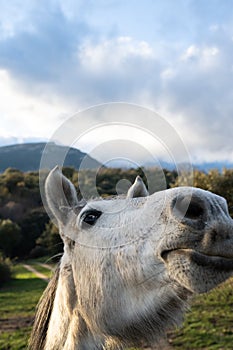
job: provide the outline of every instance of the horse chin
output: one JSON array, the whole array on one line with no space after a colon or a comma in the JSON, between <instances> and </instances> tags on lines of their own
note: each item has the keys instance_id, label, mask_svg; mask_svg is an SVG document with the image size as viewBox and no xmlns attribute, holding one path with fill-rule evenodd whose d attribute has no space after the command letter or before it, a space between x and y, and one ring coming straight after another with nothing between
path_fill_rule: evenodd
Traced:
<instances>
[{"instance_id":1,"label":"horse chin","mask_svg":"<svg viewBox=\"0 0 233 350\"><path fill-rule=\"evenodd\" d=\"M168 271L169 277L192 292L200 294L207 292L226 280L233 275L233 260L222 256L215 256L207 255L191 249L177 249L163 252L162 256Z\"/></svg>"}]
</instances>

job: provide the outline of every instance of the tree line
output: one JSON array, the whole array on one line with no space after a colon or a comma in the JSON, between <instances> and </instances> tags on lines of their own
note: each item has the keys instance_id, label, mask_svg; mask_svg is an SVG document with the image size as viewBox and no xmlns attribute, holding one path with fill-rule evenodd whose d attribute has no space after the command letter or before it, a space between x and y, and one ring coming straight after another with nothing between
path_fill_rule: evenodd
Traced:
<instances>
[{"instance_id":1,"label":"tree line","mask_svg":"<svg viewBox=\"0 0 233 350\"><path fill-rule=\"evenodd\" d=\"M0 255L10 259L19 258L37 257L44 255L55 255L63 251L63 245L56 226L51 222L43 206L40 193L38 172L22 172L16 169L10 168L0 175ZM77 189L78 197L81 199L84 194L86 199L97 195L105 197L128 192L127 191L129 184L133 182L138 174L141 176L148 187L151 193L162 189L184 185L190 185L190 175L185 173L178 177L177 171L160 170L156 168L145 169L141 168L124 170L125 169L105 168L100 168L96 174L96 170L83 170L78 172L73 168L64 168L63 172L74 184ZM233 215L233 169L225 169L221 172L216 170L212 170L207 173L196 170L193 173L192 182L193 186L208 190L227 198L230 214Z\"/></svg>"}]
</instances>

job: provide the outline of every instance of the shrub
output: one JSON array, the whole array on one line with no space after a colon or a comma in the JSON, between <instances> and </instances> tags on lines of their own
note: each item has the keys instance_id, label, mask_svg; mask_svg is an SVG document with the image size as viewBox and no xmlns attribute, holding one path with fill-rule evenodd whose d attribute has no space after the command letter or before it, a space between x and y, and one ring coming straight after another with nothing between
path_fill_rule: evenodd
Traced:
<instances>
[{"instance_id":1,"label":"shrub","mask_svg":"<svg viewBox=\"0 0 233 350\"><path fill-rule=\"evenodd\" d=\"M33 259L45 256L47 252L45 248L41 246L38 245L34 247L29 254L29 258L32 259Z\"/></svg>"},{"instance_id":2,"label":"shrub","mask_svg":"<svg viewBox=\"0 0 233 350\"><path fill-rule=\"evenodd\" d=\"M0 287L6 282L10 280L11 278L11 263L9 258L4 258L1 253L0 256Z\"/></svg>"}]
</instances>

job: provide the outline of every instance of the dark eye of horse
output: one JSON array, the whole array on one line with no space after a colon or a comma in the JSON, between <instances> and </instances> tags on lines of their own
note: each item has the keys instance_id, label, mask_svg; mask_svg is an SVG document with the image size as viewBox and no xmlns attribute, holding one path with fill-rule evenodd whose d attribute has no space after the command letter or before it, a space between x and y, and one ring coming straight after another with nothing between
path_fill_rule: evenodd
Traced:
<instances>
[{"instance_id":1,"label":"dark eye of horse","mask_svg":"<svg viewBox=\"0 0 233 350\"><path fill-rule=\"evenodd\" d=\"M83 213L81 217L83 222L84 222L89 225L93 226L96 222L99 217L101 216L102 212L97 210L90 210L88 211Z\"/></svg>"}]
</instances>

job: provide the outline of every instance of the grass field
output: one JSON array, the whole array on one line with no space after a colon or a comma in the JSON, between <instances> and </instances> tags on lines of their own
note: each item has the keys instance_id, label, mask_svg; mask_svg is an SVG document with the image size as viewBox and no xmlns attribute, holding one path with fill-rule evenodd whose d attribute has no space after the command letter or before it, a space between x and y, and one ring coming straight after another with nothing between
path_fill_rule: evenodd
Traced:
<instances>
[{"instance_id":1,"label":"grass field","mask_svg":"<svg viewBox=\"0 0 233 350\"><path fill-rule=\"evenodd\" d=\"M183 327L169 334L169 341L174 349L185 350L233 350L233 279L210 293L196 298L190 311L186 317ZM46 282L38 278L32 273L27 271L21 264L14 266L14 278L10 283L0 290L0 350L15 350L26 349L32 321L36 305L43 291L46 286ZM49 277L52 271L38 265L36 260L29 263L40 272Z\"/></svg>"},{"instance_id":2,"label":"grass field","mask_svg":"<svg viewBox=\"0 0 233 350\"><path fill-rule=\"evenodd\" d=\"M5 287L0 289L0 350L8 350L10 349L15 350L26 349L28 337L31 329L31 325L36 305L43 291L46 286L46 282L35 277L35 275L22 267L22 265L16 265L14 268L14 279Z\"/></svg>"},{"instance_id":3,"label":"grass field","mask_svg":"<svg viewBox=\"0 0 233 350\"><path fill-rule=\"evenodd\" d=\"M204 349L207 350L232 350L233 348L233 281L232 279L221 286L209 293L201 296L196 297L190 312L186 316L185 322L182 328L171 334L172 344L175 349L190 350Z\"/></svg>"}]
</instances>

